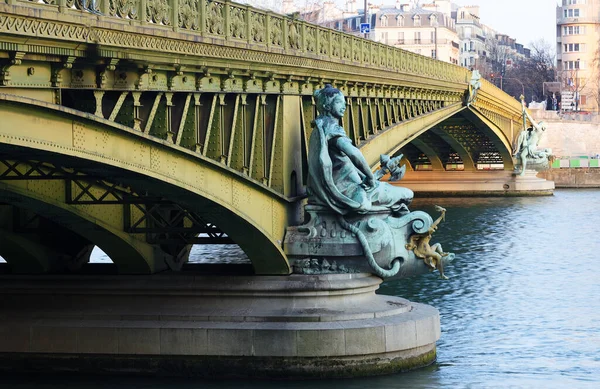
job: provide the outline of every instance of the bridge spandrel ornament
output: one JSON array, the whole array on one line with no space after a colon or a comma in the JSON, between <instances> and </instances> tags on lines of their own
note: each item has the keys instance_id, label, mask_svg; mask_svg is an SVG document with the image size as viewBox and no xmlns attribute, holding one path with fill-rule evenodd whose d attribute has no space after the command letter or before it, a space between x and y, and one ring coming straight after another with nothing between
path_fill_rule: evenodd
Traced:
<instances>
[{"instance_id":1,"label":"bridge spandrel ornament","mask_svg":"<svg viewBox=\"0 0 600 389\"><path fill-rule=\"evenodd\" d=\"M390 182L402 179L406 168L400 162L402 155L392 158L383 154L380 159L381 168L373 174L363 155L353 144L339 124L346 110L346 102L342 93L328 84L314 94L320 114L314 121L309 141L308 172L308 203L305 208L308 219L302 226L287 227L284 243L284 249L295 273L308 274L351 273L366 272L375 274L382 278L403 278L437 269L444 279L443 263L451 261L455 254L443 252L440 244L430 244L431 236L445 215L445 209L438 207L442 214L435 222L427 213L420 211L409 211L408 206L413 198L413 191L378 180L389 175Z\"/></svg>"}]
</instances>

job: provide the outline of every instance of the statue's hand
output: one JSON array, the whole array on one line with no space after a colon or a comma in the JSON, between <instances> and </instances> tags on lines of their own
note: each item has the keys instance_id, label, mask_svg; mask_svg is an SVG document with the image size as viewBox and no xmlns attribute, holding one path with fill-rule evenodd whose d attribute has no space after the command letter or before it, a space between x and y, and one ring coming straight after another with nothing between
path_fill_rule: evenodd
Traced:
<instances>
[{"instance_id":1,"label":"statue's hand","mask_svg":"<svg viewBox=\"0 0 600 389\"><path fill-rule=\"evenodd\" d=\"M374 175L369 177L365 177L361 185L367 192L373 191L378 185L380 183L375 179Z\"/></svg>"}]
</instances>

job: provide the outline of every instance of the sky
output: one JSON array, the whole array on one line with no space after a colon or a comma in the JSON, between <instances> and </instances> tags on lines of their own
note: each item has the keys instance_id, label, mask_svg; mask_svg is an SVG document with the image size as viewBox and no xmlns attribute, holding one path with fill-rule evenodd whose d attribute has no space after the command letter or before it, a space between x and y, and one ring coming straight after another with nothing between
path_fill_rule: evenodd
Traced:
<instances>
[{"instance_id":1,"label":"sky","mask_svg":"<svg viewBox=\"0 0 600 389\"><path fill-rule=\"evenodd\" d=\"M493 28L497 31L517 39L517 42L523 44L528 47L530 42L536 41L542 38L554 48L556 41L556 10L557 0L454 0L453 2L459 5L480 5L480 18L481 22Z\"/></svg>"}]
</instances>

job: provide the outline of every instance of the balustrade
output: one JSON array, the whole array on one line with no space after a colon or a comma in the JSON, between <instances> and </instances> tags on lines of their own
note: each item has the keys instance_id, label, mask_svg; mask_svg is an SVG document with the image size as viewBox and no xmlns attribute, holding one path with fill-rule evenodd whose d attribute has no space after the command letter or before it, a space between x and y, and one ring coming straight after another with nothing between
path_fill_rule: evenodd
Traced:
<instances>
[{"instance_id":1,"label":"balustrade","mask_svg":"<svg viewBox=\"0 0 600 389\"><path fill-rule=\"evenodd\" d=\"M467 69L395 48L342 32L329 29L306 22L293 17L286 16L225 0L216 1L210 0L96 0L94 10L89 9L94 3L90 0L5 0L7 4L39 8L55 8L62 13L90 12L100 20L119 19L127 21L131 24L170 30L199 36L211 39L213 43L218 43L238 45L244 43L256 50L265 50L299 56L309 56L336 62L343 61L348 64L425 75L447 81L463 83L467 81Z\"/></svg>"}]
</instances>

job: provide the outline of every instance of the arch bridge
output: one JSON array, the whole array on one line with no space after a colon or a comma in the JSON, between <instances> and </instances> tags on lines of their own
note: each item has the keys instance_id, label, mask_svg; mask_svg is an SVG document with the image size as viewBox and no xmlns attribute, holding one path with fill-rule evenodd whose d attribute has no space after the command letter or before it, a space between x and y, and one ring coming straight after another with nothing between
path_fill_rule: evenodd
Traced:
<instances>
[{"instance_id":1,"label":"arch bridge","mask_svg":"<svg viewBox=\"0 0 600 389\"><path fill-rule=\"evenodd\" d=\"M475 102L467 107L466 98L471 73L463 68L288 17L227 1L189 0L96 1L94 10L84 10L78 0L0 0L0 254L16 273L81 272L96 244L110 256L120 273L147 274L169 269L180 270L187 260L192 244L236 243L248 254L254 274L290 274L290 268L281 246L286 226L298 223L307 174L307 145L316 111L312 93L328 82L345 92L348 108L342 125L374 168L380 155L403 153L414 177L427 181L426 170L443 176L460 166L464 174L495 166L504 172L512 172L511 144L521 126L521 104L483 79Z\"/></svg>"}]
</instances>

